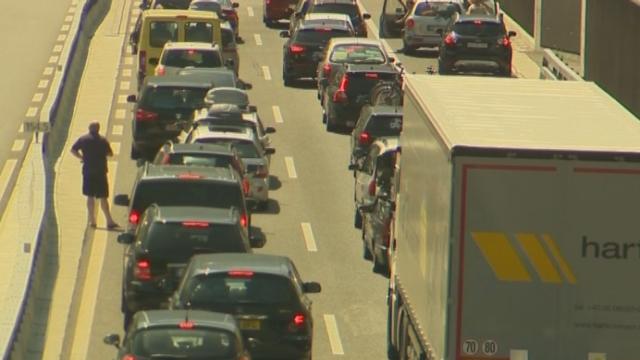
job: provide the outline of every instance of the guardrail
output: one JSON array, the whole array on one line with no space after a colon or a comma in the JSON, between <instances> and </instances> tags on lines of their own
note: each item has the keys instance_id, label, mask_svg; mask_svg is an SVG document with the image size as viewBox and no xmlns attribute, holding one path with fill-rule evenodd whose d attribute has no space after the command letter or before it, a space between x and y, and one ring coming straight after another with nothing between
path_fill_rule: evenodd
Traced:
<instances>
[{"instance_id":1,"label":"guardrail","mask_svg":"<svg viewBox=\"0 0 640 360\"><path fill-rule=\"evenodd\" d=\"M38 324L46 323L46 319L40 319L33 315L43 306L37 300L46 287L43 278L48 270L45 265L47 252L47 222L49 211L46 200L50 199L51 180L51 171L47 167L49 136L45 135L41 144L31 141L19 173L18 178L24 178L31 184L36 184L34 188L27 186L18 187L19 180L10 197L17 196L17 206L25 211L25 199L32 205L30 209L33 213L28 214L34 224L21 224L24 245L23 252L29 256L22 258L13 275L15 292L11 297L13 306L2 308L2 317L6 329L13 328L4 336L0 336L0 350L4 359L24 359L35 355L30 347L34 342L43 341ZM49 93L40 113L40 122L48 122L54 127L62 103L66 101L66 92L70 90L75 94L76 89L69 89L78 83L67 81L73 72L73 65L79 47L88 46L81 41L83 36L89 38L89 34L84 33L89 14L98 0L81 0L78 5L83 7L81 11L71 24L70 34L63 48ZM9 211L2 215L7 216Z\"/></svg>"},{"instance_id":2,"label":"guardrail","mask_svg":"<svg viewBox=\"0 0 640 360\"><path fill-rule=\"evenodd\" d=\"M579 81L583 81L582 77L573 70L566 64L550 49L544 49L540 75L540 79L560 80Z\"/></svg>"}]
</instances>

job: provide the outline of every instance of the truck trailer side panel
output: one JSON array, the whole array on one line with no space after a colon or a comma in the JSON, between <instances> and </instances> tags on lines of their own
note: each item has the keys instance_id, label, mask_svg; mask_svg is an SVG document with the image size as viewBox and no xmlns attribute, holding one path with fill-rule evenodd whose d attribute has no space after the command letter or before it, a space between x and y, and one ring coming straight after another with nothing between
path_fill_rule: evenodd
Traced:
<instances>
[{"instance_id":1,"label":"truck trailer side panel","mask_svg":"<svg viewBox=\"0 0 640 360\"><path fill-rule=\"evenodd\" d=\"M451 296L455 303L451 310L449 353L457 360L495 359L564 360L632 360L640 358L640 290L634 285L640 254L640 164L607 161L555 160L548 159L455 157L455 203L453 232L457 238L453 246Z\"/></svg>"}]
</instances>

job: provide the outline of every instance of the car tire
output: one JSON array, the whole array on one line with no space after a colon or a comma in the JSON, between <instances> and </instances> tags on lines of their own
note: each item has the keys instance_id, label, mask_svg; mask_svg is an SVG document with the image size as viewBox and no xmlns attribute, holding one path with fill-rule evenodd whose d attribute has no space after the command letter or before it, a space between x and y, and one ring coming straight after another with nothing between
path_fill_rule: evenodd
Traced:
<instances>
[{"instance_id":1,"label":"car tire","mask_svg":"<svg viewBox=\"0 0 640 360\"><path fill-rule=\"evenodd\" d=\"M125 333L126 333L132 320L133 316L134 313L126 309L123 312L123 325Z\"/></svg>"},{"instance_id":2,"label":"car tire","mask_svg":"<svg viewBox=\"0 0 640 360\"><path fill-rule=\"evenodd\" d=\"M285 87L291 86L293 79L293 77L289 74L288 73L285 67L283 65L283 82Z\"/></svg>"},{"instance_id":3,"label":"car tire","mask_svg":"<svg viewBox=\"0 0 640 360\"><path fill-rule=\"evenodd\" d=\"M411 55L415 52L415 48L411 46L409 46L403 39L403 53L406 55Z\"/></svg>"},{"instance_id":4,"label":"car tire","mask_svg":"<svg viewBox=\"0 0 640 360\"><path fill-rule=\"evenodd\" d=\"M325 112L324 117L325 127L327 132L335 132L337 128L337 126Z\"/></svg>"},{"instance_id":5,"label":"car tire","mask_svg":"<svg viewBox=\"0 0 640 360\"><path fill-rule=\"evenodd\" d=\"M384 275L382 276L388 277L388 266L384 263L380 261L378 256L376 256L375 251L372 254L373 260L372 258L373 263L373 267L372 271L377 274Z\"/></svg>"},{"instance_id":6,"label":"car tire","mask_svg":"<svg viewBox=\"0 0 640 360\"><path fill-rule=\"evenodd\" d=\"M269 206L269 201L267 200L263 201L261 201L257 202L256 207L256 209L260 211L264 211L268 210Z\"/></svg>"},{"instance_id":7,"label":"car tire","mask_svg":"<svg viewBox=\"0 0 640 360\"><path fill-rule=\"evenodd\" d=\"M441 75L448 75L452 73L450 69L448 68L443 64L439 62L438 65L438 73Z\"/></svg>"},{"instance_id":8,"label":"car tire","mask_svg":"<svg viewBox=\"0 0 640 360\"><path fill-rule=\"evenodd\" d=\"M132 160L136 160L142 157L141 154L141 153L134 144L131 145L130 156Z\"/></svg>"},{"instance_id":9,"label":"car tire","mask_svg":"<svg viewBox=\"0 0 640 360\"><path fill-rule=\"evenodd\" d=\"M358 229L362 229L362 216L360 212L356 209L354 215L354 227Z\"/></svg>"},{"instance_id":10,"label":"car tire","mask_svg":"<svg viewBox=\"0 0 640 360\"><path fill-rule=\"evenodd\" d=\"M512 67L510 66L508 66L501 70L500 75L506 77L512 77Z\"/></svg>"},{"instance_id":11,"label":"car tire","mask_svg":"<svg viewBox=\"0 0 640 360\"><path fill-rule=\"evenodd\" d=\"M373 255L371 251L369 249L366 244L366 241L363 237L363 258L368 261L374 260L373 259Z\"/></svg>"}]
</instances>

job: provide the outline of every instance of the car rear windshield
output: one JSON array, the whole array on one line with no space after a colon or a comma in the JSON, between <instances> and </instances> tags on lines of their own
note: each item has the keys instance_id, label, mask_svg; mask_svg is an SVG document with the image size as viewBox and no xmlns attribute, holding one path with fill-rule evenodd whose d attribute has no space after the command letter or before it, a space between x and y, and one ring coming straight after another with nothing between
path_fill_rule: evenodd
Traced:
<instances>
[{"instance_id":1,"label":"car rear windshield","mask_svg":"<svg viewBox=\"0 0 640 360\"><path fill-rule=\"evenodd\" d=\"M222 60L220 55L217 51L207 50L185 49L175 49L170 51L166 51L160 62L163 65L174 67L190 67L203 68L222 67Z\"/></svg>"},{"instance_id":2,"label":"car rear windshield","mask_svg":"<svg viewBox=\"0 0 640 360\"><path fill-rule=\"evenodd\" d=\"M329 60L334 63L356 63L377 64L385 63L385 57L384 55L378 46L370 45L348 44L350 45L339 45L334 47Z\"/></svg>"},{"instance_id":3,"label":"car rear windshield","mask_svg":"<svg viewBox=\"0 0 640 360\"><path fill-rule=\"evenodd\" d=\"M402 129L402 117L393 115L374 115L369 121L365 127L365 130L373 135L378 136L399 136Z\"/></svg>"},{"instance_id":4,"label":"car rear windshield","mask_svg":"<svg viewBox=\"0 0 640 360\"><path fill-rule=\"evenodd\" d=\"M177 22L171 21L154 21L150 22L149 37L150 46L155 47L163 47L166 42L170 41L174 42L178 40L178 26Z\"/></svg>"},{"instance_id":5,"label":"car rear windshield","mask_svg":"<svg viewBox=\"0 0 640 360\"><path fill-rule=\"evenodd\" d=\"M348 3L324 3L314 5L312 9L310 9L309 13L332 13L345 14L349 16L353 25L358 27L360 23L360 15L358 11L357 5Z\"/></svg>"},{"instance_id":6,"label":"car rear windshield","mask_svg":"<svg viewBox=\"0 0 640 360\"><path fill-rule=\"evenodd\" d=\"M244 210L244 201L240 184L235 182L199 181L195 181L179 179L147 179L138 184L134 197L132 207L137 210L142 211L147 208L150 204L155 203L161 206L193 206L227 208L235 207Z\"/></svg>"},{"instance_id":7,"label":"car rear windshield","mask_svg":"<svg viewBox=\"0 0 640 360\"><path fill-rule=\"evenodd\" d=\"M185 42L200 42L211 43L214 41L213 36L213 26L210 22L198 21L185 23Z\"/></svg>"},{"instance_id":8,"label":"car rear windshield","mask_svg":"<svg viewBox=\"0 0 640 360\"><path fill-rule=\"evenodd\" d=\"M155 8L170 9L188 9L190 2L190 0L156 0L154 3Z\"/></svg>"},{"instance_id":9,"label":"car rear windshield","mask_svg":"<svg viewBox=\"0 0 640 360\"><path fill-rule=\"evenodd\" d=\"M182 299L190 301L195 308L200 308L218 304L291 304L298 297L290 279L285 277L271 274L261 274L243 271L236 274L232 272L226 273L216 273L205 275L199 275L189 279L183 290Z\"/></svg>"},{"instance_id":10,"label":"car rear windshield","mask_svg":"<svg viewBox=\"0 0 640 360\"><path fill-rule=\"evenodd\" d=\"M396 74L387 72L374 72L357 72L349 73L349 79L347 91L349 96L366 95L368 98L372 88L381 81L390 81L396 79Z\"/></svg>"},{"instance_id":11,"label":"car rear windshield","mask_svg":"<svg viewBox=\"0 0 640 360\"><path fill-rule=\"evenodd\" d=\"M173 87L166 86L158 87L150 87L145 89L139 103L141 107L161 110L164 109L168 110L181 109L196 109L204 106L204 98L207 92L207 88Z\"/></svg>"},{"instance_id":12,"label":"car rear windshield","mask_svg":"<svg viewBox=\"0 0 640 360\"><path fill-rule=\"evenodd\" d=\"M193 329L180 329L178 325L171 327L155 327L139 330L135 334L132 340L131 349L133 355L147 359L155 359L158 353L165 356L161 358L182 359L195 359L199 360L210 359L235 359L238 346L234 334L225 330L200 327L197 321L192 319Z\"/></svg>"},{"instance_id":13,"label":"car rear windshield","mask_svg":"<svg viewBox=\"0 0 640 360\"><path fill-rule=\"evenodd\" d=\"M302 43L321 44L326 44L331 38L336 37L347 37L352 36L351 32L344 30L340 29L322 28L312 28L308 29L301 29L297 31L294 37L294 41Z\"/></svg>"},{"instance_id":14,"label":"car rear windshield","mask_svg":"<svg viewBox=\"0 0 640 360\"><path fill-rule=\"evenodd\" d=\"M454 5L448 2L434 2L429 1L425 2L422 2L416 5L414 14L417 16L428 16L433 17L437 16L446 17L450 17L453 15L453 11L450 11Z\"/></svg>"},{"instance_id":15,"label":"car rear windshield","mask_svg":"<svg viewBox=\"0 0 640 360\"><path fill-rule=\"evenodd\" d=\"M479 20L472 22L460 22L455 24L454 29L454 33L465 36L482 36L491 37L500 36L505 34L505 30L503 25L493 22L487 22Z\"/></svg>"},{"instance_id":16,"label":"car rear windshield","mask_svg":"<svg viewBox=\"0 0 640 360\"><path fill-rule=\"evenodd\" d=\"M238 224L210 224L202 222L188 221L181 223L164 223L156 222L151 226L143 244L145 249L154 254L171 254L173 259L180 258L186 260L194 253L204 252L208 253L229 252L246 252L247 248L245 244L242 231Z\"/></svg>"},{"instance_id":17,"label":"car rear windshield","mask_svg":"<svg viewBox=\"0 0 640 360\"><path fill-rule=\"evenodd\" d=\"M218 138L203 138L196 141L199 143L206 143L227 144L229 143L234 144L241 158L259 158L261 157L254 142L234 139Z\"/></svg>"},{"instance_id":18,"label":"car rear windshield","mask_svg":"<svg viewBox=\"0 0 640 360\"><path fill-rule=\"evenodd\" d=\"M178 153L174 153L169 155L168 162L164 162L164 164L179 165L211 166L218 167L227 167L232 165L232 156L222 155L224 154L218 154L196 153L192 154Z\"/></svg>"}]
</instances>

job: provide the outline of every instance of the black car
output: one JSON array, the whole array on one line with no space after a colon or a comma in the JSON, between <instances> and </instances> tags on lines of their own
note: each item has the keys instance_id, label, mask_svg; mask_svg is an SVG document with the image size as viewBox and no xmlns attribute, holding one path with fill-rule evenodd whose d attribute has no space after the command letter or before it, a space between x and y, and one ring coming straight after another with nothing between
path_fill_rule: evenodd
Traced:
<instances>
[{"instance_id":1,"label":"black car","mask_svg":"<svg viewBox=\"0 0 640 360\"><path fill-rule=\"evenodd\" d=\"M479 15L477 16L462 16L449 27L443 35L443 39L439 49L438 66L439 74L449 74L457 72L487 72L503 76L510 77L512 73L512 47L510 38L517 35L514 31L507 31L504 23L500 17Z\"/></svg>"},{"instance_id":2,"label":"black car","mask_svg":"<svg viewBox=\"0 0 640 360\"><path fill-rule=\"evenodd\" d=\"M330 39L336 37L350 37L354 36L353 30L349 27L343 24L332 23L324 25L318 25L317 23L307 24L303 21L296 28L292 34L287 31L281 31L280 37L287 37L290 39L284 44L283 51L283 79L285 86L289 86L294 79L306 77L314 78L318 75L316 71L319 62L322 58L324 49Z\"/></svg>"},{"instance_id":3,"label":"black car","mask_svg":"<svg viewBox=\"0 0 640 360\"><path fill-rule=\"evenodd\" d=\"M253 358L286 359L312 359L313 323L311 308L311 301L306 294L321 292L320 284L313 282L303 282L294 264L288 257L271 255L245 254L202 254L193 257L186 270L180 286L169 302L172 309L192 308L234 314L244 337L249 344Z\"/></svg>"},{"instance_id":4,"label":"black car","mask_svg":"<svg viewBox=\"0 0 640 360\"><path fill-rule=\"evenodd\" d=\"M124 315L124 325L126 330L134 312L143 309L159 309L166 305L168 298L176 288L180 274L193 254L203 253L232 252L248 253L252 252L251 246L260 246L257 239L250 239L243 227L238 209L182 206L160 206L153 204L145 210L135 233L125 232L118 236L118 242L127 246L124 252L122 292L122 311Z\"/></svg>"},{"instance_id":5,"label":"black car","mask_svg":"<svg viewBox=\"0 0 640 360\"><path fill-rule=\"evenodd\" d=\"M345 14L349 16L352 24L356 32L355 36L367 38L367 29L365 21L366 19L370 19L370 14L361 12L356 0L299 0L293 13L290 19L290 30L294 29L298 26L298 22L303 21L303 20L307 14L316 13L332 13Z\"/></svg>"},{"instance_id":6,"label":"black car","mask_svg":"<svg viewBox=\"0 0 640 360\"><path fill-rule=\"evenodd\" d=\"M204 106L204 99L207 91L214 86L213 82L197 76L184 76L171 75L167 76L147 76L139 91L139 95L128 95L127 101L134 104L134 118L132 122L132 131L133 139L130 158L135 159L142 158L151 161L162 144L177 137L184 127L188 127L193 111Z\"/></svg>"},{"instance_id":7,"label":"black car","mask_svg":"<svg viewBox=\"0 0 640 360\"><path fill-rule=\"evenodd\" d=\"M235 208L239 210L241 223L248 232L251 222L250 214L247 209L241 178L235 170L227 167L216 167L173 165L157 165L145 163L138 171L130 196L126 194L119 194L114 197L114 205L129 206L129 220L128 229L132 230L136 228L142 214L148 206L155 203L161 206L196 206L222 208Z\"/></svg>"},{"instance_id":8,"label":"black car","mask_svg":"<svg viewBox=\"0 0 640 360\"><path fill-rule=\"evenodd\" d=\"M335 73L328 82L324 88L323 101L323 121L326 125L327 131L334 131L339 127L353 128L363 106L369 102L371 90L381 81L395 81L401 76L393 64L345 64L344 66L338 67Z\"/></svg>"},{"instance_id":9,"label":"black car","mask_svg":"<svg viewBox=\"0 0 640 360\"><path fill-rule=\"evenodd\" d=\"M249 360L249 354L235 319L227 314L195 310L181 311L159 310L151 310L137 312L131 322L122 343L118 334L110 334L104 337L103 342L108 345L114 345L118 350L117 359L180 359L203 360L209 359L230 360Z\"/></svg>"},{"instance_id":10,"label":"black car","mask_svg":"<svg viewBox=\"0 0 640 360\"><path fill-rule=\"evenodd\" d=\"M362 109L359 117L351 135L351 163L354 163L356 159L368 154L369 147L378 137L399 137L402 129L402 108L397 106L378 105L378 106L365 105Z\"/></svg>"}]
</instances>

